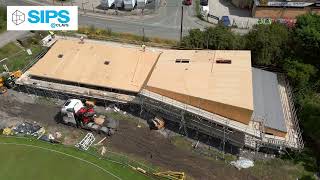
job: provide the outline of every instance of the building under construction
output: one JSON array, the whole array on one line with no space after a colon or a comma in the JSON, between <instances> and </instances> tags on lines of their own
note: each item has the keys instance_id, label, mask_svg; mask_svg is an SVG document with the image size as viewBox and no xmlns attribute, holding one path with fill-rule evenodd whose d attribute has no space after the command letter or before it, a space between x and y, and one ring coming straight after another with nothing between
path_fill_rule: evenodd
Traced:
<instances>
[{"instance_id":1,"label":"building under construction","mask_svg":"<svg viewBox=\"0 0 320 180\"><path fill-rule=\"evenodd\" d=\"M302 140L289 86L284 76L252 67L250 51L218 50L173 50L132 47L87 40L83 42L75 39L71 40L59 39L43 57L17 80L17 84L30 89L42 89L48 93L65 94L94 98L100 100L139 105L141 109L155 115L163 117L166 121L175 122L186 135L191 130L220 139L224 142L228 142L238 147L245 147L257 150L262 147L278 149L290 148L296 150L301 150L304 146Z\"/></svg>"}]
</instances>

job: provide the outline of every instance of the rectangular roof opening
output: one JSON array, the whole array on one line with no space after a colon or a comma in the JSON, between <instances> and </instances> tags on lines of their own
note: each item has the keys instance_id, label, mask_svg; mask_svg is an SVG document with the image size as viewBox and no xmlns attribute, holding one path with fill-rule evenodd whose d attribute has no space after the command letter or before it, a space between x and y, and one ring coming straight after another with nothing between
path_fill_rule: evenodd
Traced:
<instances>
[{"instance_id":1,"label":"rectangular roof opening","mask_svg":"<svg viewBox=\"0 0 320 180\"><path fill-rule=\"evenodd\" d=\"M215 63L220 64L230 64L233 62L229 59L220 59L215 61L217 62Z\"/></svg>"},{"instance_id":2,"label":"rectangular roof opening","mask_svg":"<svg viewBox=\"0 0 320 180\"><path fill-rule=\"evenodd\" d=\"M190 59L177 59L176 58L175 63L189 63L190 61Z\"/></svg>"}]
</instances>

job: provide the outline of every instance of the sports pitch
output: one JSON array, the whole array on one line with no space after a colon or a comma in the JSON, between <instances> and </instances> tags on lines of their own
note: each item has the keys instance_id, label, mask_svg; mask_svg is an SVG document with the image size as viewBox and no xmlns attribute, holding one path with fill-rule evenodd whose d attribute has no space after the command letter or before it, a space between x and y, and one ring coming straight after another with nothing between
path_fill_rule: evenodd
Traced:
<instances>
[{"instance_id":1,"label":"sports pitch","mask_svg":"<svg viewBox=\"0 0 320 180\"><path fill-rule=\"evenodd\" d=\"M0 137L0 157L1 161L0 168L0 179L13 180L23 179L24 180L35 180L39 179L44 180L95 180L128 179L149 179L149 178L127 167L110 161L102 160L73 148L69 148L58 145L53 145L35 140L20 139L16 138L8 138Z\"/></svg>"}]
</instances>

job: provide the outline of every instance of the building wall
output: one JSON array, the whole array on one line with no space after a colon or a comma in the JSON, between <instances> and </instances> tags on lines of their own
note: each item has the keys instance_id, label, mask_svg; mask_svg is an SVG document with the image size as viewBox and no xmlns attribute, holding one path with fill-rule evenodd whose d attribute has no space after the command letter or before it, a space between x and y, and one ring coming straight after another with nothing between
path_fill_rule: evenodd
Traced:
<instances>
[{"instance_id":1,"label":"building wall","mask_svg":"<svg viewBox=\"0 0 320 180\"><path fill-rule=\"evenodd\" d=\"M264 7L254 6L253 10L252 8L252 13L253 17L260 18L287 18L294 19L298 16L309 12L313 12L319 14L320 14L320 8L313 8L309 7L301 8L286 8L268 7Z\"/></svg>"},{"instance_id":2,"label":"building wall","mask_svg":"<svg viewBox=\"0 0 320 180\"><path fill-rule=\"evenodd\" d=\"M285 132L284 132L270 128L267 128L266 126L265 131L267 133L268 133L272 134L276 136L283 137L285 137L287 133Z\"/></svg>"},{"instance_id":3,"label":"building wall","mask_svg":"<svg viewBox=\"0 0 320 180\"><path fill-rule=\"evenodd\" d=\"M170 98L176 100L180 102L194 106L207 111L226 117L245 124L249 124L249 122L251 119L252 113L253 111L251 110L233 106L220 103L203 99L191 96L184 95L182 94L169 91L153 87L147 86L146 89L155 93L157 93Z\"/></svg>"}]
</instances>

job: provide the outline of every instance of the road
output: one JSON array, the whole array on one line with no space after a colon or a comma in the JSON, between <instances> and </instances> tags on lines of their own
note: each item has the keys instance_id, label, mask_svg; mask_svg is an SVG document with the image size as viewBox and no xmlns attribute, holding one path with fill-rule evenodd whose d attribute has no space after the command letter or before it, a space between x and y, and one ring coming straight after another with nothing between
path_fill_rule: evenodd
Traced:
<instances>
[{"instance_id":1,"label":"road","mask_svg":"<svg viewBox=\"0 0 320 180\"><path fill-rule=\"evenodd\" d=\"M15 40L28 34L28 32L24 31L7 31L5 32L0 34L0 48L7 44L8 43L12 41L16 41Z\"/></svg>"},{"instance_id":2,"label":"road","mask_svg":"<svg viewBox=\"0 0 320 180\"><path fill-rule=\"evenodd\" d=\"M111 28L112 31L117 32L121 32L130 33L138 35L142 35L144 27L145 36L150 37L157 37L167 39L179 40L180 36L180 29L181 7L181 0L168 0L168 2L164 2L162 6L159 8L158 13L150 17L119 17L102 15L90 13L79 12L79 24L83 26L85 25L88 26L93 25L99 28ZM183 23L184 27L183 35L187 34L189 29L196 28L202 29L209 24L201 21L194 16L194 6L184 6L184 19ZM34 4L42 5L34 0L11 0L7 1L7 5L15 6L20 5L36 5Z\"/></svg>"}]
</instances>

